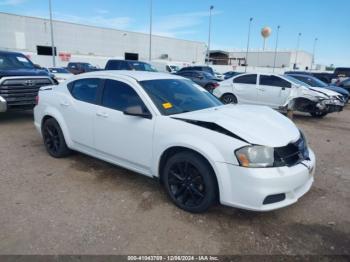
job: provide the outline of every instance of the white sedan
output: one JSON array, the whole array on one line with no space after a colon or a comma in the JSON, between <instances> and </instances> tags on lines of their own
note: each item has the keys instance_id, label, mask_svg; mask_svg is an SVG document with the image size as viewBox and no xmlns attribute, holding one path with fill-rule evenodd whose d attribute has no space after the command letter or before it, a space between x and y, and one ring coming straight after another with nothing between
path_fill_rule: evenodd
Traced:
<instances>
[{"instance_id":1,"label":"white sedan","mask_svg":"<svg viewBox=\"0 0 350 262\"><path fill-rule=\"evenodd\" d=\"M152 178L157 178L164 186L170 198L178 207L191 212L203 212L218 201L223 205L258 211L267 211L287 206L294 203L309 190L314 180L315 158L302 133L289 119L267 107L242 105L224 105L211 94L191 81L175 75L158 73L127 71L100 71L76 76L57 86L44 87L39 91L38 103L34 110L35 126L42 136L46 149L51 156L58 158L67 156L72 149L126 168Z\"/></svg>"},{"instance_id":2,"label":"white sedan","mask_svg":"<svg viewBox=\"0 0 350 262\"><path fill-rule=\"evenodd\" d=\"M333 91L323 88L314 88L288 75L246 73L237 75L224 81L214 90L213 94L219 98L224 104L233 103L251 104L258 105L263 105L284 111L289 109L297 111L309 113L315 117L323 117L329 113L342 111L345 103L340 99L341 95Z\"/></svg>"}]
</instances>

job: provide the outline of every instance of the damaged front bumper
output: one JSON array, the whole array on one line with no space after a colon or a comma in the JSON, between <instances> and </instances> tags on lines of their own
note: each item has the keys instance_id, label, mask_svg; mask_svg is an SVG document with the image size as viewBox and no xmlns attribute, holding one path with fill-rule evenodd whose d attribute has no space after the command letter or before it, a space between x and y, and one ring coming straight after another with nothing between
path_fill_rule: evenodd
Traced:
<instances>
[{"instance_id":1,"label":"damaged front bumper","mask_svg":"<svg viewBox=\"0 0 350 262\"><path fill-rule=\"evenodd\" d=\"M343 102L338 99L326 99L321 101L316 104L316 107L319 111L324 112L330 113L334 112L338 112L342 111L344 106L345 106L344 102Z\"/></svg>"}]
</instances>

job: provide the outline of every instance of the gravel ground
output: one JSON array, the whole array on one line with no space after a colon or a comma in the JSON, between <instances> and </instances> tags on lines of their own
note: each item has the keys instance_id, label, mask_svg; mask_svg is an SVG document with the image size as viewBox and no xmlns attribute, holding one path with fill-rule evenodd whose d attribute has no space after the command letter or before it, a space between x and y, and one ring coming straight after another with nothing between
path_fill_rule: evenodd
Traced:
<instances>
[{"instance_id":1,"label":"gravel ground","mask_svg":"<svg viewBox=\"0 0 350 262\"><path fill-rule=\"evenodd\" d=\"M294 205L280 210L266 213L254 213L221 206L215 207L205 214L193 215L180 210L171 204L164 192L156 181L81 154L76 153L68 158L59 160L49 157L44 148L41 139L34 128L31 112L0 114L0 198L1 202L0 225L0 254L204 254L298 254L302 255L313 254L350 254L350 105L343 112L330 115L323 119L313 119L307 116L296 116L294 120L305 132L317 156L318 163L315 178L315 183L310 192Z\"/></svg>"}]
</instances>

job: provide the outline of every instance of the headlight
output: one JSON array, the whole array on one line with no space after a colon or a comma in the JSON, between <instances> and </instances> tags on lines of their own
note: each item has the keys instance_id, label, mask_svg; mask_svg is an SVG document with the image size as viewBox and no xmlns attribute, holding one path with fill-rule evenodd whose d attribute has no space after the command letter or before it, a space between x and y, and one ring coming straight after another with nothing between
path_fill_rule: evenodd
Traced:
<instances>
[{"instance_id":1,"label":"headlight","mask_svg":"<svg viewBox=\"0 0 350 262\"><path fill-rule=\"evenodd\" d=\"M249 146L238 149L235 153L237 158L241 166L246 167L256 168L263 167L272 167L274 163L274 148L270 147L262 146Z\"/></svg>"}]
</instances>

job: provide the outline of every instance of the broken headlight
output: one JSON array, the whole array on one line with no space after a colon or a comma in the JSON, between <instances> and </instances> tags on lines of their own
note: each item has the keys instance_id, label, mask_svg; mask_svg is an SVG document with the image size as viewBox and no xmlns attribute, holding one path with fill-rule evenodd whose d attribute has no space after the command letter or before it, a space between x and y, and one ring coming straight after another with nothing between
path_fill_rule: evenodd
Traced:
<instances>
[{"instance_id":1,"label":"broken headlight","mask_svg":"<svg viewBox=\"0 0 350 262\"><path fill-rule=\"evenodd\" d=\"M247 146L239 149L235 151L235 154L241 166L246 167L257 168L268 167L272 167L274 164L274 148L270 147L252 145L254 146Z\"/></svg>"}]
</instances>

